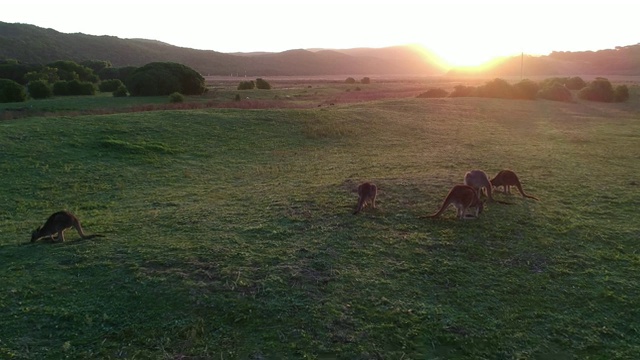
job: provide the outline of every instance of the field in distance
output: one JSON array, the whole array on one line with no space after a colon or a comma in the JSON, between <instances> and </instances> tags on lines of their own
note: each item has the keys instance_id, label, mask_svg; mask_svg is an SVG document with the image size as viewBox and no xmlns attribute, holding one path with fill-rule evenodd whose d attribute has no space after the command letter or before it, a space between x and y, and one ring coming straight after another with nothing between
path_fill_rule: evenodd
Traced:
<instances>
[{"instance_id":1,"label":"field in distance","mask_svg":"<svg viewBox=\"0 0 640 360\"><path fill-rule=\"evenodd\" d=\"M635 89L629 102L614 104L462 98L420 99L413 96L391 96L365 101L345 101L318 107L322 100L368 92L360 84L304 83L286 89L250 92L264 101L289 101L296 106L257 109L208 107L180 110L119 111L78 115L78 99L51 99L49 113L0 121L0 137L2 184L0 188L0 328L0 358L163 358L167 359L376 358L432 359L469 358L634 358L640 351L640 289L637 210L640 203L640 102ZM504 168L519 174L525 190L541 201L499 194L495 197L513 205L488 204L478 220L458 221L451 209L439 219L420 218L436 211L450 188L471 169L482 169L492 176ZM87 233L101 233L107 237L85 241L69 230L64 243L29 242L30 233L53 213L64 208L76 213ZM357 201L356 186L366 180L379 186L377 207L352 216ZM423 83L393 82L375 85L386 94L427 90ZM239 91L211 81L212 93L234 95ZM32 101L17 106L46 106ZM96 102L116 99L97 96Z\"/></svg>"}]
</instances>

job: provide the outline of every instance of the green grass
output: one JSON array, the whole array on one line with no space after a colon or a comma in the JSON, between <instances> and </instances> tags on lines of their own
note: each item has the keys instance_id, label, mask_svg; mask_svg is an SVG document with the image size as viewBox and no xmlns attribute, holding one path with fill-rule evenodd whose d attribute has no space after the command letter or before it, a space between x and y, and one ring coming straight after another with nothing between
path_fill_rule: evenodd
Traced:
<instances>
[{"instance_id":1,"label":"green grass","mask_svg":"<svg viewBox=\"0 0 640 360\"><path fill-rule=\"evenodd\" d=\"M635 105L480 99L423 99L407 98L304 109L164 111L70 117L27 118L0 122L1 174L0 205L0 358L35 359L43 358L266 359L286 358L395 359L632 359L640 353L640 255L636 249L640 227L636 212L640 203L640 113ZM497 195L515 205L489 204L479 220L457 221L451 209L439 220L419 218L436 210L451 186L462 181L465 171L481 168L491 176L507 167L519 173L525 190L542 201ZM87 233L103 233L107 237L85 241L70 232L65 243L29 242L30 232L61 208L78 214ZM353 217L358 182L374 181L380 189L378 207Z\"/></svg>"}]
</instances>

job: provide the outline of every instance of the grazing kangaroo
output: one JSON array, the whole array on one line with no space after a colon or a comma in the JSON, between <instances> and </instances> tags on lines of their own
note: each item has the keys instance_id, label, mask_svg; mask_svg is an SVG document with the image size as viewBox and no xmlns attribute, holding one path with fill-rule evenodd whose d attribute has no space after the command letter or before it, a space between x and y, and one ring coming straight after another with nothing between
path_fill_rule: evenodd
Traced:
<instances>
[{"instance_id":1,"label":"grazing kangaroo","mask_svg":"<svg viewBox=\"0 0 640 360\"><path fill-rule=\"evenodd\" d=\"M509 170L502 170L492 179L490 180L491 184L497 188L501 186L504 188L504 193L510 194L510 187L513 186L517 187L517 188L523 197L534 199L539 201L540 200L536 197L526 194L523 189L520 181L517 175L513 171Z\"/></svg>"},{"instance_id":2,"label":"grazing kangaroo","mask_svg":"<svg viewBox=\"0 0 640 360\"><path fill-rule=\"evenodd\" d=\"M376 198L377 194L377 185L367 182L358 185L358 195L359 197L357 207L353 214L359 213L367 204L367 203L371 203L372 208L376 208L375 203Z\"/></svg>"},{"instance_id":3,"label":"grazing kangaroo","mask_svg":"<svg viewBox=\"0 0 640 360\"><path fill-rule=\"evenodd\" d=\"M42 227L38 227L35 231L32 232L31 242L34 242L43 237L48 237L53 241L55 241L53 236L57 234L61 242L65 240L63 232L70 228L75 228L83 239L89 239L97 237L103 237L104 235L97 234L87 235L84 233L79 220L75 215L67 211L59 211L50 216Z\"/></svg>"},{"instance_id":4,"label":"grazing kangaroo","mask_svg":"<svg viewBox=\"0 0 640 360\"><path fill-rule=\"evenodd\" d=\"M492 193L492 186L490 181L487 175L484 171L478 170L471 170L465 174L464 179L464 184L473 187L476 191L479 199L484 189L488 198L491 202L495 202L503 204L512 204L494 199Z\"/></svg>"},{"instance_id":5,"label":"grazing kangaroo","mask_svg":"<svg viewBox=\"0 0 640 360\"><path fill-rule=\"evenodd\" d=\"M484 202L480 201L476 191L472 186L466 185L454 185L444 200L440 208L436 213L426 216L429 218L434 218L439 216L452 204L457 210L457 217L461 220L467 218L466 213L469 208L475 207L475 213L473 217L477 218L484 208Z\"/></svg>"}]
</instances>

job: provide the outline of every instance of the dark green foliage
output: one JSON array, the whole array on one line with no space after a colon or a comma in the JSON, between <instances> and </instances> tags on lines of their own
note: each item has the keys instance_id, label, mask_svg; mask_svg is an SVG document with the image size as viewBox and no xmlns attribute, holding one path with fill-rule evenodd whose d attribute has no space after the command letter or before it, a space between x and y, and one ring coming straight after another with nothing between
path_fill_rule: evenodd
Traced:
<instances>
[{"instance_id":1,"label":"dark green foliage","mask_svg":"<svg viewBox=\"0 0 640 360\"><path fill-rule=\"evenodd\" d=\"M42 99L52 97L53 93L51 88L47 82L42 80L36 80L30 82L27 87L28 91L30 97L34 99Z\"/></svg>"},{"instance_id":2,"label":"dark green foliage","mask_svg":"<svg viewBox=\"0 0 640 360\"><path fill-rule=\"evenodd\" d=\"M53 94L57 96L89 95L95 95L95 89L94 85L90 82L83 82L76 80L70 81L59 81L53 84Z\"/></svg>"},{"instance_id":3,"label":"dark green foliage","mask_svg":"<svg viewBox=\"0 0 640 360\"><path fill-rule=\"evenodd\" d=\"M43 66L37 65L23 64L16 61L6 61L0 61L0 79L8 79L24 85L29 81L25 79L25 75L30 72L37 71Z\"/></svg>"},{"instance_id":4,"label":"dark green foliage","mask_svg":"<svg viewBox=\"0 0 640 360\"><path fill-rule=\"evenodd\" d=\"M557 81L553 81L547 83L538 93L538 97L543 99L555 101L559 101L568 102L572 101L572 95L570 90L566 88L566 86L561 83Z\"/></svg>"},{"instance_id":5,"label":"dark green foliage","mask_svg":"<svg viewBox=\"0 0 640 360\"><path fill-rule=\"evenodd\" d=\"M535 100L539 89L539 85L535 82L528 79L525 79L513 85L513 97L517 99Z\"/></svg>"},{"instance_id":6,"label":"dark green foliage","mask_svg":"<svg viewBox=\"0 0 640 360\"><path fill-rule=\"evenodd\" d=\"M178 92L175 92L169 95L169 102L172 103L180 103L184 102L185 99L183 95L182 94Z\"/></svg>"},{"instance_id":7,"label":"dark green foliage","mask_svg":"<svg viewBox=\"0 0 640 360\"><path fill-rule=\"evenodd\" d=\"M578 93L578 97L583 100L603 102L610 102L614 101L614 91L612 86L608 79L599 77L589 83L585 88L581 89Z\"/></svg>"},{"instance_id":8,"label":"dark green foliage","mask_svg":"<svg viewBox=\"0 0 640 360\"><path fill-rule=\"evenodd\" d=\"M95 83L99 81L99 79L90 68L83 66L72 61L57 61L46 65L49 67L58 69L58 75L61 80L71 81L72 80L79 80L85 82L90 82Z\"/></svg>"},{"instance_id":9,"label":"dark green foliage","mask_svg":"<svg viewBox=\"0 0 640 360\"><path fill-rule=\"evenodd\" d=\"M257 89L263 89L267 90L271 89L271 85L265 80L261 78L257 78L256 81L255 85Z\"/></svg>"},{"instance_id":10,"label":"dark green foliage","mask_svg":"<svg viewBox=\"0 0 640 360\"><path fill-rule=\"evenodd\" d=\"M239 94L236 94L234 98L234 101L241 101L241 98Z\"/></svg>"},{"instance_id":11,"label":"dark green foliage","mask_svg":"<svg viewBox=\"0 0 640 360\"><path fill-rule=\"evenodd\" d=\"M345 81L345 83L349 84L353 84L357 82L356 81L353 77L348 77Z\"/></svg>"},{"instance_id":12,"label":"dark green foliage","mask_svg":"<svg viewBox=\"0 0 640 360\"><path fill-rule=\"evenodd\" d=\"M126 97L128 94L128 92L125 85L121 85L113 92L113 96L116 97Z\"/></svg>"},{"instance_id":13,"label":"dark green foliage","mask_svg":"<svg viewBox=\"0 0 640 360\"><path fill-rule=\"evenodd\" d=\"M471 97L475 95L476 91L476 87L473 86L457 85L454 87L454 91L451 92L449 96L452 97Z\"/></svg>"},{"instance_id":14,"label":"dark green foliage","mask_svg":"<svg viewBox=\"0 0 640 360\"><path fill-rule=\"evenodd\" d=\"M126 67L122 67L118 68L108 67L103 69L98 72L99 78L102 80L118 79L125 83L126 83L131 74L138 68L134 66L128 66Z\"/></svg>"},{"instance_id":15,"label":"dark green foliage","mask_svg":"<svg viewBox=\"0 0 640 360\"><path fill-rule=\"evenodd\" d=\"M165 96L175 92L179 92L185 95L202 95L206 90L203 77L196 71L184 65L170 62L154 62L146 65L135 70L130 77L125 83L129 91L132 96Z\"/></svg>"},{"instance_id":16,"label":"dark green foliage","mask_svg":"<svg viewBox=\"0 0 640 360\"><path fill-rule=\"evenodd\" d=\"M108 80L104 80L100 82L99 86L99 90L102 92L111 92L116 91L119 87L124 85L122 81L118 79L112 79Z\"/></svg>"},{"instance_id":17,"label":"dark green foliage","mask_svg":"<svg viewBox=\"0 0 640 360\"><path fill-rule=\"evenodd\" d=\"M20 84L12 80L6 79L0 79L0 103L19 102L23 102L27 99L25 88Z\"/></svg>"},{"instance_id":18,"label":"dark green foliage","mask_svg":"<svg viewBox=\"0 0 640 360\"><path fill-rule=\"evenodd\" d=\"M361 79L361 83L364 84L370 84L371 81L369 77L364 77Z\"/></svg>"},{"instance_id":19,"label":"dark green foliage","mask_svg":"<svg viewBox=\"0 0 640 360\"><path fill-rule=\"evenodd\" d=\"M628 100L629 98L629 89L627 85L620 85L616 87L614 91L614 101L617 102L624 102Z\"/></svg>"},{"instance_id":20,"label":"dark green foliage","mask_svg":"<svg viewBox=\"0 0 640 360\"><path fill-rule=\"evenodd\" d=\"M99 60L87 60L80 62L80 66L81 65L90 69L96 74L97 74L102 70L106 68L110 68L112 66L111 62L107 61Z\"/></svg>"},{"instance_id":21,"label":"dark green foliage","mask_svg":"<svg viewBox=\"0 0 640 360\"><path fill-rule=\"evenodd\" d=\"M586 82L580 77L571 77L566 80L565 85L569 90L579 90L585 87L586 86Z\"/></svg>"},{"instance_id":22,"label":"dark green foliage","mask_svg":"<svg viewBox=\"0 0 640 360\"><path fill-rule=\"evenodd\" d=\"M45 81L50 84L54 83L60 79L58 75L58 69L49 67L48 66L44 66L36 71L32 71L26 74L24 77L28 82L39 80Z\"/></svg>"},{"instance_id":23,"label":"dark green foliage","mask_svg":"<svg viewBox=\"0 0 640 360\"><path fill-rule=\"evenodd\" d=\"M502 98L507 99L514 98L514 91L513 86L506 81L502 79L497 78L493 80L486 83L482 85L477 88L476 96L480 97L497 98Z\"/></svg>"},{"instance_id":24,"label":"dark green foliage","mask_svg":"<svg viewBox=\"0 0 640 360\"><path fill-rule=\"evenodd\" d=\"M255 88L255 83L252 79L251 81L244 81L240 82L237 88L239 90L250 90Z\"/></svg>"},{"instance_id":25,"label":"dark green foliage","mask_svg":"<svg viewBox=\"0 0 640 360\"><path fill-rule=\"evenodd\" d=\"M419 98L439 98L446 97L450 94L445 90L440 88L432 88L422 93L417 96Z\"/></svg>"}]
</instances>

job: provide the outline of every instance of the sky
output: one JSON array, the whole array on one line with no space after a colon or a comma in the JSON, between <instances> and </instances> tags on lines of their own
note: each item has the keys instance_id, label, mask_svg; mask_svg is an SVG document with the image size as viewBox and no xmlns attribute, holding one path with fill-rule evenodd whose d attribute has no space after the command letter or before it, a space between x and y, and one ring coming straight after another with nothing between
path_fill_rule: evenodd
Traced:
<instances>
[{"instance_id":1,"label":"sky","mask_svg":"<svg viewBox=\"0 0 640 360\"><path fill-rule=\"evenodd\" d=\"M452 66L469 66L478 65L495 57L525 54L546 55L553 51L595 51L640 43L640 37L635 0L620 1L560 0L537 0L486 1L452 0L448 1L304 0L293 1L221 0L200 1L190 0L94 0L68 1L20 0L1 7L0 21L10 23L24 23L68 33L77 33L157 40L177 46L228 53L239 52L277 52L295 49L314 49L319 48L342 49L365 47L377 48L411 44L421 45L442 58Z\"/></svg>"}]
</instances>

